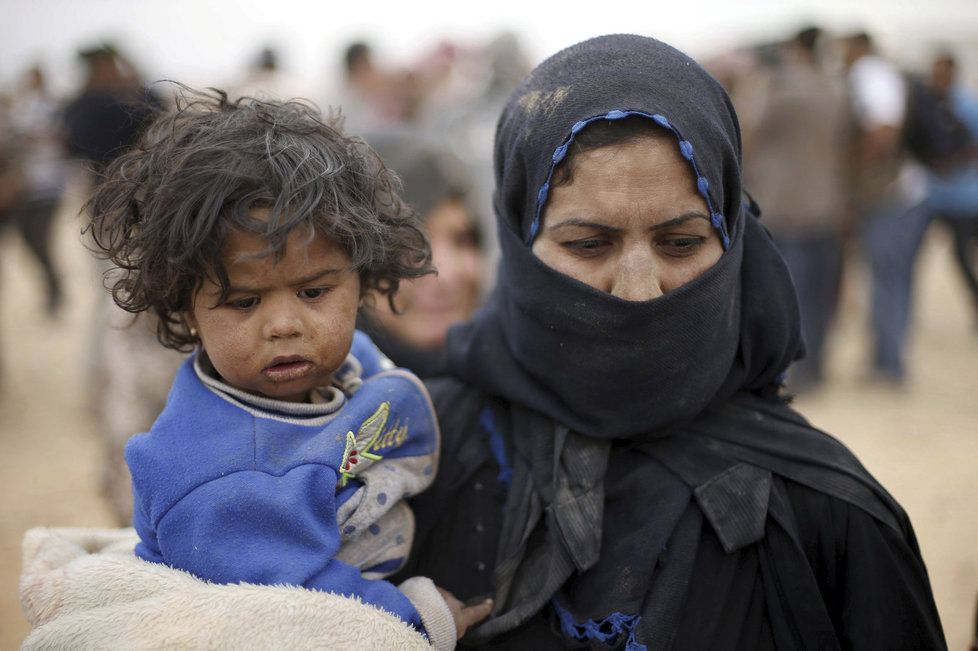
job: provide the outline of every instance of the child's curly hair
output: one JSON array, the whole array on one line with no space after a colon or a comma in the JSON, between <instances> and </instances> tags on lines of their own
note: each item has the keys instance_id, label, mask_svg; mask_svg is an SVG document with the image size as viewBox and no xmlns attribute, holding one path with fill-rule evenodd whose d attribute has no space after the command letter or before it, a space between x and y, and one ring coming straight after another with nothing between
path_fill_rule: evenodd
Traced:
<instances>
[{"instance_id":1,"label":"child's curly hair","mask_svg":"<svg viewBox=\"0 0 978 651\"><path fill-rule=\"evenodd\" d=\"M158 316L157 337L165 347L186 351L195 343L179 314L191 308L192 297L204 278L210 278L227 293L229 281L220 259L227 235L233 228L260 233L268 240L268 254L282 256L290 232L301 226L334 239L347 250L360 277L362 292L374 290L391 300L401 281L432 273L430 248L419 216L399 198L399 181L361 139L343 136L335 116L324 121L315 108L300 101L277 102L243 98L231 102L223 91L198 92L182 86L174 109L159 115L135 148L121 155L111 164L87 205L95 251L118 267L107 275L114 302L132 314L150 310ZM254 209L267 209L268 218L256 219Z\"/></svg>"}]
</instances>

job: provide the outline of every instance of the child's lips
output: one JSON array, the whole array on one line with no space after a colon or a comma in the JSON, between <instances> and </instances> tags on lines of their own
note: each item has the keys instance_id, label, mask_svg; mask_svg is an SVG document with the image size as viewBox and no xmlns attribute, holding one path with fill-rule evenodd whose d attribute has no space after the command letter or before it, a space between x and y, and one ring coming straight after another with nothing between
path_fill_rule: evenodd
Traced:
<instances>
[{"instance_id":1,"label":"child's lips","mask_svg":"<svg viewBox=\"0 0 978 651\"><path fill-rule=\"evenodd\" d=\"M311 370L314 365L308 360L298 356L290 356L288 357L280 357L274 358L270 364L263 369L262 373L270 380L274 382L287 382L301 379L307 375Z\"/></svg>"}]
</instances>

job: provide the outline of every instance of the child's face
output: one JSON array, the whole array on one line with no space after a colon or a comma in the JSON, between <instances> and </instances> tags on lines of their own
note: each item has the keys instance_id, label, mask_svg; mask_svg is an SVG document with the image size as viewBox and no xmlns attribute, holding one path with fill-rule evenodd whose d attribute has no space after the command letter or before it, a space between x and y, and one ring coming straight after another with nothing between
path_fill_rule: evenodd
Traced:
<instances>
[{"instance_id":1,"label":"child's face","mask_svg":"<svg viewBox=\"0 0 978 651\"><path fill-rule=\"evenodd\" d=\"M188 325L196 329L203 347L218 373L227 383L251 393L292 402L306 401L311 389L329 384L335 371L343 362L351 347L360 295L359 275L350 268L351 258L337 242L318 234L309 242L305 230L297 229L290 234L283 258L272 255L257 257L268 245L261 235L235 230L229 236L221 258L229 278L230 292L224 303L217 304L221 293L218 285L206 279L194 295L192 311L185 315Z\"/></svg>"}]
</instances>

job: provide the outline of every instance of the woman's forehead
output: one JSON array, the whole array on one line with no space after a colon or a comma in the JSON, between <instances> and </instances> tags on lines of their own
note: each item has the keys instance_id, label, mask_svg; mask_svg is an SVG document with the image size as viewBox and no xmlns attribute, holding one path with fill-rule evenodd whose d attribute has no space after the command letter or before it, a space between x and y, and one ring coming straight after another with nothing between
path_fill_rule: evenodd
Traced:
<instances>
[{"instance_id":1,"label":"woman's forehead","mask_svg":"<svg viewBox=\"0 0 978 651\"><path fill-rule=\"evenodd\" d=\"M711 190L711 184L705 173L706 168L699 159L696 148L683 134L681 130L665 115L636 110L614 109L609 111L574 121L562 141L555 147L551 156L544 163L547 168L546 178L536 191L536 203L526 242L530 247L539 232L544 210L554 185L559 182L559 174L555 179L555 173L574 153L574 146L578 139L586 142L591 129L608 129L608 123L616 123L627 126L622 131L628 134L627 124L641 125L641 121L648 121L652 132L660 132L666 140L671 140L683 160L689 167L695 180L696 189L705 201L712 225L718 231L725 250L730 246L730 238L726 219L722 213L722 199L717 199L718 189Z\"/></svg>"},{"instance_id":2,"label":"woman's forehead","mask_svg":"<svg viewBox=\"0 0 978 651\"><path fill-rule=\"evenodd\" d=\"M495 147L496 175L496 211L501 224L518 235L527 245L531 244L539 228L540 211L546 202L554 169L567 154L578 134L594 120L615 120L638 114L672 133L682 154L692 164L698 189L709 205L710 216L728 249L741 211L740 153L739 134L733 108L721 86L694 60L668 45L647 37L620 34L597 37L562 50L540 64L514 93L498 125Z\"/></svg>"},{"instance_id":3,"label":"woman's forehead","mask_svg":"<svg viewBox=\"0 0 978 651\"><path fill-rule=\"evenodd\" d=\"M680 154L674 140L644 137L577 153L564 163L573 165L573 176L553 188L544 211L542 228L544 232L576 226L597 226L618 232L644 233L666 225L683 223L689 228L691 218L696 217L695 227L719 241L719 234L712 228L706 203L698 192L690 165Z\"/></svg>"},{"instance_id":4,"label":"woman's forehead","mask_svg":"<svg viewBox=\"0 0 978 651\"><path fill-rule=\"evenodd\" d=\"M552 193L564 185L587 183L592 186L598 182L604 185L641 184L665 180L680 181L691 189L695 188L693 170L688 161L682 157L674 137L654 132L631 137L624 140L607 144L601 143L594 146L590 142L586 148L573 148L571 153L558 167L554 176Z\"/></svg>"}]
</instances>

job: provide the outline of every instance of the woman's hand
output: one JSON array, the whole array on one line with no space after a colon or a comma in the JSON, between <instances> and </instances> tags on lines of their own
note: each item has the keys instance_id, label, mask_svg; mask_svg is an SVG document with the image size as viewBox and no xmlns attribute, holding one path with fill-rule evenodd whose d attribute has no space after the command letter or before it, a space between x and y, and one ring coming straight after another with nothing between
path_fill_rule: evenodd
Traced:
<instances>
[{"instance_id":1,"label":"woman's hand","mask_svg":"<svg viewBox=\"0 0 978 651\"><path fill-rule=\"evenodd\" d=\"M462 638L470 627L482 621L490 615L493 605L493 601L490 597L473 606L467 606L457 599L451 592L436 586L436 588L447 604L453 616L458 640Z\"/></svg>"}]
</instances>

